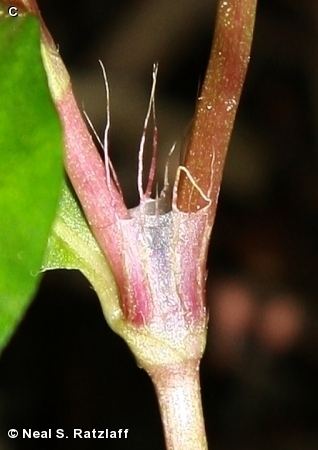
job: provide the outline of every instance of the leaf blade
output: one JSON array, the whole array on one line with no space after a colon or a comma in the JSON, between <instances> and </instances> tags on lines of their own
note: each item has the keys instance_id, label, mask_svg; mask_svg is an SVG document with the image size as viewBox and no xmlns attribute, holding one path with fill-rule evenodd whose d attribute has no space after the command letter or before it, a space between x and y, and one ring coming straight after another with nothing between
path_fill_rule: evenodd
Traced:
<instances>
[{"instance_id":1,"label":"leaf blade","mask_svg":"<svg viewBox=\"0 0 318 450\"><path fill-rule=\"evenodd\" d=\"M27 307L39 281L40 269L51 227L57 210L63 176L62 152L63 148L61 126L49 92L46 75L43 67L40 48L40 30L36 19L29 16L15 18L5 17L0 18L0 207L0 351L5 346Z\"/></svg>"}]
</instances>

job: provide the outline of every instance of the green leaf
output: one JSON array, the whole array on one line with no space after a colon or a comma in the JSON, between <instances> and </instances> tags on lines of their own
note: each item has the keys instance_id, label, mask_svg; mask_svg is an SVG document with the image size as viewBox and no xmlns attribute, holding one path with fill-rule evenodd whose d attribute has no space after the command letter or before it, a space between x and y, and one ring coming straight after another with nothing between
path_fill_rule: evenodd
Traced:
<instances>
[{"instance_id":1,"label":"green leaf","mask_svg":"<svg viewBox=\"0 0 318 450\"><path fill-rule=\"evenodd\" d=\"M122 318L122 314L119 302L119 297L116 283L109 265L92 234L81 210L69 189L64 186L62 197L60 201L58 214L56 218L52 232L48 242L47 252L43 265L43 270L62 269L79 269L90 282L97 293L106 319L109 325L116 331L119 323Z\"/></svg>"},{"instance_id":2,"label":"green leaf","mask_svg":"<svg viewBox=\"0 0 318 450\"><path fill-rule=\"evenodd\" d=\"M39 281L39 274L52 224L56 214L63 176L62 148L62 132L58 117L49 92L46 74L43 67L40 49L40 33L38 21L31 16L5 17L0 14L0 351L7 342L26 309Z\"/></svg>"}]
</instances>

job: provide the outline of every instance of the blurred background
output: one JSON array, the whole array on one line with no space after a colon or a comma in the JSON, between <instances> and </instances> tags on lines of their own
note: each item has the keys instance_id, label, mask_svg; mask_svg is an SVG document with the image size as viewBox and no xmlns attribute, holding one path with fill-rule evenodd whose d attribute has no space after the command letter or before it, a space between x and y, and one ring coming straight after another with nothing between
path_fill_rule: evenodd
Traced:
<instances>
[{"instance_id":1,"label":"blurred background","mask_svg":"<svg viewBox=\"0 0 318 450\"><path fill-rule=\"evenodd\" d=\"M251 61L226 165L209 257L208 301L210 316L208 342L201 368L203 404L210 447L216 450L314 450L318 448L318 307L317 303L318 229L317 149L318 77L318 2L314 0L260 0ZM164 443L157 403L150 380L137 366L126 346L106 325L96 295L79 273L59 271L44 276L37 296L0 361L0 450L65 450L102 448L140 450L164 450ZM99 0L70 2L41 0L39 4L71 75L77 98L89 115L97 131L101 134L105 125L105 98L98 58L105 63L111 90L111 154L129 206L137 205L136 171L138 147L151 86L152 64L159 61L157 100L160 154L159 183L168 151L175 141L181 146L190 125L199 86L203 79L209 53L216 5L214 0ZM107 441L9 440L5 433L11 428L129 428L129 440Z\"/></svg>"}]
</instances>

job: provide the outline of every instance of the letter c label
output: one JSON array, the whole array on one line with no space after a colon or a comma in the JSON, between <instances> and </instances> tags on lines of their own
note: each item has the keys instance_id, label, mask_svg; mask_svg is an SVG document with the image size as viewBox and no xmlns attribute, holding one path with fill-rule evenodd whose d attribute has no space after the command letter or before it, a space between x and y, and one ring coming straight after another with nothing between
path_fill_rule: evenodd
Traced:
<instances>
[{"instance_id":1,"label":"letter c label","mask_svg":"<svg viewBox=\"0 0 318 450\"><path fill-rule=\"evenodd\" d=\"M17 17L18 15L18 8L16 7L9 7L8 10L9 15L12 17Z\"/></svg>"}]
</instances>

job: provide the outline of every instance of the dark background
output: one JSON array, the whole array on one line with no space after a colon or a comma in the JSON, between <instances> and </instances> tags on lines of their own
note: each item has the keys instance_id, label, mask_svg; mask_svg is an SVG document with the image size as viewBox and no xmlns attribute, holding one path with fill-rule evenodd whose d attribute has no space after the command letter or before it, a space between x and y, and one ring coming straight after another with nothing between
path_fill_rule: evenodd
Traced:
<instances>
[{"instance_id":1,"label":"dark background","mask_svg":"<svg viewBox=\"0 0 318 450\"><path fill-rule=\"evenodd\" d=\"M203 403L209 442L213 450L314 450L318 448L318 372L317 287L318 231L317 146L318 4L316 0L260 0L251 61L227 161L209 258L208 300L210 312L208 343L201 370ZM146 374L139 369L123 341L109 330L94 292L78 273L58 271L46 274L34 301L0 361L0 450L65 450L102 448L140 450L145 449L162 450L164 446L159 413L152 385ZM105 63L110 84L112 117L111 151L129 206L137 204L136 173L137 151L150 90L152 62L159 61L157 104L161 158L160 179L166 154L175 140L181 143L191 121L197 92L208 59L215 8L214 0L158 0L50 2L39 1L44 16L70 72L79 103L83 104L97 130L103 133L105 106L99 58ZM128 440L105 441L9 440L6 436L8 428L48 428L130 428Z\"/></svg>"}]
</instances>

